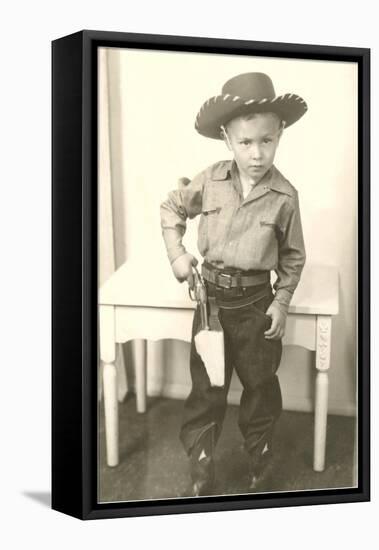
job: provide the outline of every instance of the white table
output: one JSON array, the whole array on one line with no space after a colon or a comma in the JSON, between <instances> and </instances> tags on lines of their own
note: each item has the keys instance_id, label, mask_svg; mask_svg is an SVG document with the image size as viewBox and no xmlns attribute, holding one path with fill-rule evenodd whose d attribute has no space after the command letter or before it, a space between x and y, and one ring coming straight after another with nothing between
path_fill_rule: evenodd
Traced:
<instances>
[{"instance_id":1,"label":"white table","mask_svg":"<svg viewBox=\"0 0 379 550\"><path fill-rule=\"evenodd\" d=\"M135 370L136 374L137 412L144 412L146 408L146 341L158 341L166 339L176 339L190 342L193 316L195 305L188 297L187 283L180 285L174 279L168 262L149 274L145 268L140 268L134 262L130 261L121 266L106 282L100 289L99 301L100 358L103 362L103 377L107 462L109 466L116 466L118 462L118 414L116 358L116 344L136 339ZM330 356L332 316L338 314L338 273L335 267L306 265L302 277L291 303L283 345L297 345L316 352L315 366L317 370L315 394L314 453L313 466L315 471L322 471L325 466L325 450L328 404L328 372L330 365ZM149 361L151 369L156 366Z\"/></svg>"}]
</instances>

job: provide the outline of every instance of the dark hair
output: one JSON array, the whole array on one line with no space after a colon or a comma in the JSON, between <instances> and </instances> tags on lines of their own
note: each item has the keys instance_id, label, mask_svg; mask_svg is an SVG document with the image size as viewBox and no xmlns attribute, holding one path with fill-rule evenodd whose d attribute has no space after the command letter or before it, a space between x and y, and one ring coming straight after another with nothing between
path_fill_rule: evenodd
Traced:
<instances>
[{"instance_id":1,"label":"dark hair","mask_svg":"<svg viewBox=\"0 0 379 550\"><path fill-rule=\"evenodd\" d=\"M278 121L279 121L280 129L283 129L285 126L285 121L280 118L278 114L272 111L263 111L261 112L254 111L239 115L238 115L234 117L230 120L224 124L225 131L227 131L228 124L237 118L240 118L244 120L249 120L260 114L271 114L277 117ZM223 139L224 133L223 127L220 127L220 134Z\"/></svg>"}]
</instances>

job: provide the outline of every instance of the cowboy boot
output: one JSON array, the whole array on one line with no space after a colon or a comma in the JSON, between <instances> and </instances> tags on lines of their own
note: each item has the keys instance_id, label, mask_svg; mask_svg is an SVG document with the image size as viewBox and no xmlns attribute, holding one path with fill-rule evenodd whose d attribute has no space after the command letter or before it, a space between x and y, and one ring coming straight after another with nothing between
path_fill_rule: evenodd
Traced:
<instances>
[{"instance_id":1,"label":"cowboy boot","mask_svg":"<svg viewBox=\"0 0 379 550\"><path fill-rule=\"evenodd\" d=\"M201 433L192 449L190 456L190 464L192 484L192 488L194 496L203 496L211 494L213 489L215 476L215 469L213 456L215 444L215 425L212 425Z\"/></svg>"},{"instance_id":2,"label":"cowboy boot","mask_svg":"<svg viewBox=\"0 0 379 550\"><path fill-rule=\"evenodd\" d=\"M273 457L271 449L266 445L262 454L257 461L257 458L251 460L250 465L248 477L248 486L249 490L254 491L260 491L265 490L269 488L269 484L272 477L273 469Z\"/></svg>"}]
</instances>

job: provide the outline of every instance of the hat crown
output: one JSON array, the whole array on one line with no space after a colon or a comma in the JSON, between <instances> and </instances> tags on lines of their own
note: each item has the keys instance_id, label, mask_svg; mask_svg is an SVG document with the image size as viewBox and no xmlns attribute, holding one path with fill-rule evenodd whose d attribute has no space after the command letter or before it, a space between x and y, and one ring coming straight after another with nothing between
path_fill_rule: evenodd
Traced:
<instances>
[{"instance_id":1,"label":"hat crown","mask_svg":"<svg viewBox=\"0 0 379 550\"><path fill-rule=\"evenodd\" d=\"M251 73L246 73L238 75L232 78L225 83L222 89L222 94L224 95L229 94L233 96L238 96L245 100L253 99L257 101L264 99L268 99L270 100L275 98L275 92L273 84L269 76L263 73L255 72Z\"/></svg>"}]
</instances>

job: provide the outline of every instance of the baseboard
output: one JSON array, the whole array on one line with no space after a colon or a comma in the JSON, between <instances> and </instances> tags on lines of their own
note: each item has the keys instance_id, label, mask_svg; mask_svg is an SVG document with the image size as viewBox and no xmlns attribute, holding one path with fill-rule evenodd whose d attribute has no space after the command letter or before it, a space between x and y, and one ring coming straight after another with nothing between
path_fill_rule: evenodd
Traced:
<instances>
[{"instance_id":1,"label":"baseboard","mask_svg":"<svg viewBox=\"0 0 379 550\"><path fill-rule=\"evenodd\" d=\"M190 386L186 384L166 383L162 389L159 384L154 384L153 381L149 381L148 390L148 395L153 396L161 396L176 399L184 399L190 394ZM283 395L283 410L303 412L313 412L314 408L314 404L312 399L303 396L293 395ZM333 400L329 400L328 413L344 416L356 416L356 409L354 403L344 402ZM238 405L240 401L241 390L231 388L228 395L228 403L234 405Z\"/></svg>"}]
</instances>

